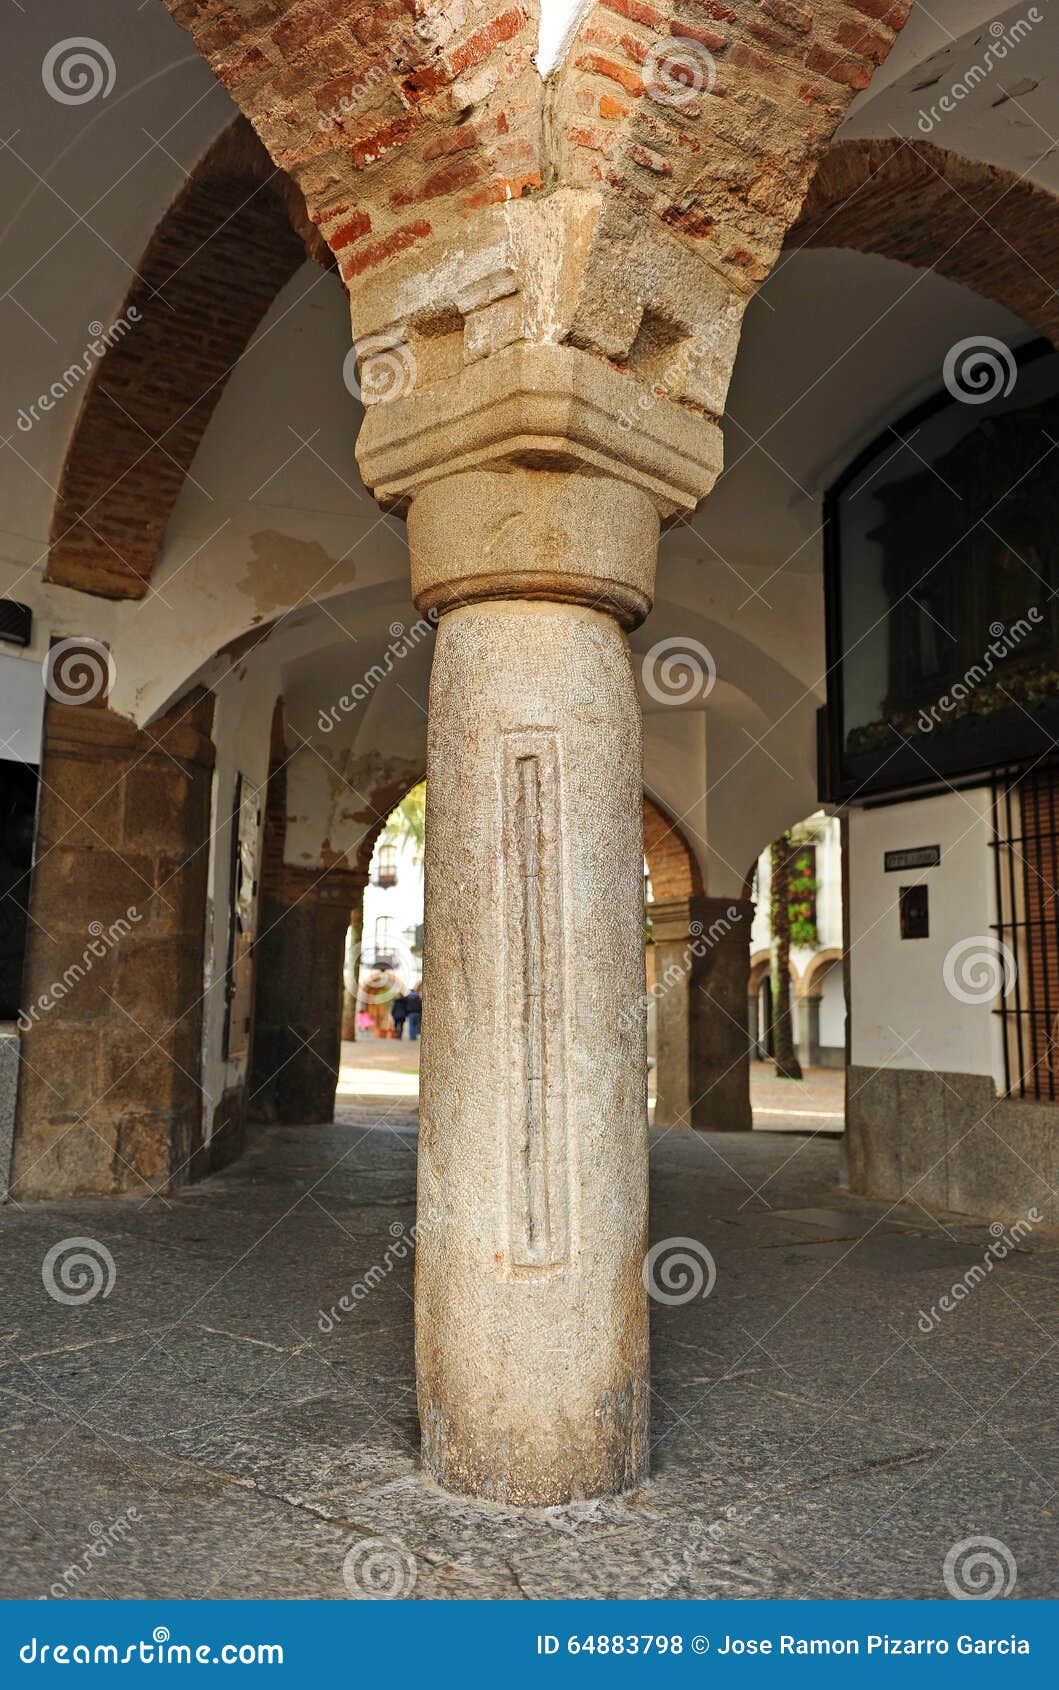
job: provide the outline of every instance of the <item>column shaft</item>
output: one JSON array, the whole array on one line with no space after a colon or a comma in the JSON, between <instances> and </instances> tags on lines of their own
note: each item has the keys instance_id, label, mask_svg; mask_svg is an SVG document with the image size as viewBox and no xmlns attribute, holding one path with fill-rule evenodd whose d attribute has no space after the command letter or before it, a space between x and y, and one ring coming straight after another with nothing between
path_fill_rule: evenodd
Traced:
<instances>
[{"instance_id":1,"label":"column shaft","mask_svg":"<svg viewBox=\"0 0 1059 1690\"><path fill-rule=\"evenodd\" d=\"M420 1412L425 1465L446 1486L508 1501L539 1504L624 1490L645 1476L647 1448L647 1324L642 1272L646 1228L647 1148L643 1017L623 1012L643 998L641 730L626 639L612 617L580 606L512 599L454 609L441 620L431 682L427 790L426 922L416 1312Z\"/></svg>"}]
</instances>

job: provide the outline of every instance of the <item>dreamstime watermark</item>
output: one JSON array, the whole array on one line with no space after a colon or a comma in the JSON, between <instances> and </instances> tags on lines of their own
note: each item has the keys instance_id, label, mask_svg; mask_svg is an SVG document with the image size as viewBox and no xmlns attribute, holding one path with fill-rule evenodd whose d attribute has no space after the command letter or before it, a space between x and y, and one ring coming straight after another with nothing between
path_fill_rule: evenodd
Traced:
<instances>
[{"instance_id":1,"label":"dreamstime watermark","mask_svg":"<svg viewBox=\"0 0 1059 1690\"><path fill-rule=\"evenodd\" d=\"M70 1237L52 1246L45 1255L42 1265L42 1279L49 1296L57 1302L69 1305L87 1304L101 1295L104 1300L109 1297L116 1279L116 1265L113 1257L105 1245L92 1238Z\"/></svg>"},{"instance_id":2,"label":"dreamstime watermark","mask_svg":"<svg viewBox=\"0 0 1059 1690\"><path fill-rule=\"evenodd\" d=\"M658 103L677 108L688 106L702 93L711 94L715 86L717 75L716 61L704 44L690 37L675 36L663 39L649 50L643 63L642 78L646 94Z\"/></svg>"},{"instance_id":3,"label":"dreamstime watermark","mask_svg":"<svg viewBox=\"0 0 1059 1690\"><path fill-rule=\"evenodd\" d=\"M142 1638L135 1641L54 1643L33 1637L19 1648L19 1661L26 1665L75 1665L112 1666L132 1664L187 1665L284 1665L284 1647L277 1643L173 1643L167 1626L155 1626L150 1641Z\"/></svg>"},{"instance_id":4,"label":"dreamstime watermark","mask_svg":"<svg viewBox=\"0 0 1059 1690\"><path fill-rule=\"evenodd\" d=\"M94 921L89 924L90 943L86 946L79 961L70 963L61 976L39 995L29 1008L20 1011L17 1021L18 1029L27 1034L39 1020L70 994L91 973L94 962L104 960L113 947L130 934L133 925L143 920L142 913L130 905L124 915L106 927L102 922Z\"/></svg>"},{"instance_id":5,"label":"dreamstime watermark","mask_svg":"<svg viewBox=\"0 0 1059 1690\"><path fill-rule=\"evenodd\" d=\"M968 1005L981 1005L991 1003L999 996L1007 996L1014 987L1018 972L1016 958L1010 947L992 935L973 935L959 941L950 948L943 962L943 978L946 989L955 1000Z\"/></svg>"},{"instance_id":6,"label":"dreamstime watermark","mask_svg":"<svg viewBox=\"0 0 1059 1690\"><path fill-rule=\"evenodd\" d=\"M378 1538L365 1538L354 1543L347 1552L343 1563L342 1577L349 1596L354 1599L389 1600L409 1597L416 1583L418 1567L416 1559L401 1541Z\"/></svg>"},{"instance_id":7,"label":"dreamstime watermark","mask_svg":"<svg viewBox=\"0 0 1059 1690\"><path fill-rule=\"evenodd\" d=\"M660 401L672 398L680 398L684 391L689 371L700 361L702 348L697 336L690 336L680 343L663 369L649 385L638 387L629 404L625 406L616 419L619 427L626 433L631 432Z\"/></svg>"},{"instance_id":8,"label":"dreamstime watermark","mask_svg":"<svg viewBox=\"0 0 1059 1690\"><path fill-rule=\"evenodd\" d=\"M990 624L991 641L980 661L974 665L935 703L921 709L915 725L920 733L928 733L941 723L944 717L960 713L960 706L970 700L977 689L982 686L993 672L994 660L999 661L1006 657L1044 621L1044 615L1038 606L1031 606L1027 613L1007 626L998 621Z\"/></svg>"},{"instance_id":9,"label":"dreamstime watermark","mask_svg":"<svg viewBox=\"0 0 1059 1690\"><path fill-rule=\"evenodd\" d=\"M943 365L943 382L951 397L959 403L977 406L1011 394L1016 384L1018 368L1015 356L1006 344L992 336L982 335L966 338L954 344L947 353Z\"/></svg>"},{"instance_id":10,"label":"dreamstime watermark","mask_svg":"<svg viewBox=\"0 0 1059 1690\"><path fill-rule=\"evenodd\" d=\"M396 1266L414 1252L417 1229L416 1225L406 1229L403 1223L395 1220L388 1229L393 1240L384 1253L382 1261L372 1265L328 1311L318 1310L318 1330L325 1335L330 1335L345 1315L351 1313L359 1302L365 1300L378 1285L383 1282Z\"/></svg>"},{"instance_id":11,"label":"dreamstime watermark","mask_svg":"<svg viewBox=\"0 0 1059 1690\"><path fill-rule=\"evenodd\" d=\"M372 63L361 77L317 119L318 132L327 133L343 126L344 120L362 104L381 84L389 87L395 74L406 73L421 63L424 54L443 47L454 32L457 22L450 16L440 15L419 17L408 32L394 34L384 45L375 44ZM482 0L470 0L471 10L481 10ZM374 163L374 156L364 158L365 163ZM380 156L385 145L380 142Z\"/></svg>"},{"instance_id":12,"label":"dreamstime watermark","mask_svg":"<svg viewBox=\"0 0 1059 1690\"><path fill-rule=\"evenodd\" d=\"M319 133L327 133L342 127L344 119L365 101L372 92L382 84L389 84L399 59L397 47L391 47L380 58L373 61L360 80L352 84L348 92L340 97L328 110L320 113L317 123ZM369 156L365 162L370 163L375 161Z\"/></svg>"},{"instance_id":13,"label":"dreamstime watermark","mask_svg":"<svg viewBox=\"0 0 1059 1690\"><path fill-rule=\"evenodd\" d=\"M418 371L415 356L406 340L398 333L375 333L355 341L343 360L343 382L349 392L366 406L390 403L408 395L414 388Z\"/></svg>"},{"instance_id":14,"label":"dreamstime watermark","mask_svg":"<svg viewBox=\"0 0 1059 1690\"><path fill-rule=\"evenodd\" d=\"M106 1557L111 1549L131 1538L137 1542L133 1525L141 1520L137 1506L131 1506L108 1524L93 1519L88 1528L89 1540L77 1558L63 1569L60 1575L49 1587L48 1596L57 1599L65 1598L78 1590L79 1586L96 1571L97 1563Z\"/></svg>"},{"instance_id":15,"label":"dreamstime watermark","mask_svg":"<svg viewBox=\"0 0 1059 1690\"><path fill-rule=\"evenodd\" d=\"M654 643L642 659L641 674L645 689L652 699L663 704L685 704L694 699L705 699L712 691L717 679L716 663L711 652L704 644L690 635L667 636Z\"/></svg>"},{"instance_id":16,"label":"dreamstime watermark","mask_svg":"<svg viewBox=\"0 0 1059 1690\"><path fill-rule=\"evenodd\" d=\"M1031 6L1024 16L1007 25L997 19L989 27L990 41L980 61L970 67L963 77L952 83L948 92L942 95L935 105L919 110L917 121L919 131L925 135L930 135L943 117L952 115L963 101L1002 64L1010 52L1017 48L1044 18L1037 6Z\"/></svg>"},{"instance_id":17,"label":"dreamstime watermark","mask_svg":"<svg viewBox=\"0 0 1059 1690\"><path fill-rule=\"evenodd\" d=\"M642 1278L645 1289L652 1299L667 1306L683 1305L698 1298L708 1298L716 1283L716 1265L710 1250L699 1241L684 1237L675 1237L660 1241L649 1249L643 1263Z\"/></svg>"},{"instance_id":18,"label":"dreamstime watermark","mask_svg":"<svg viewBox=\"0 0 1059 1690\"><path fill-rule=\"evenodd\" d=\"M637 429L658 403L666 401L689 404L693 408L713 415L723 410L728 372L738 342L742 305L730 300L706 325L700 325L651 359L652 368L649 374L638 360L630 378L630 398L616 417L618 428L627 433ZM667 360L659 370L658 365L663 354Z\"/></svg>"},{"instance_id":19,"label":"dreamstime watermark","mask_svg":"<svg viewBox=\"0 0 1059 1690\"><path fill-rule=\"evenodd\" d=\"M88 324L89 339L80 358L72 363L50 384L49 388L27 407L20 408L15 423L21 432L27 433L48 413L84 380L112 347L123 339L130 329L142 321L142 314L136 306L130 305L124 314L106 328L97 319Z\"/></svg>"},{"instance_id":20,"label":"dreamstime watermark","mask_svg":"<svg viewBox=\"0 0 1059 1690\"><path fill-rule=\"evenodd\" d=\"M926 1335L937 1329L943 1316L953 1312L993 1271L995 1264L1005 1259L1043 1218L1037 1207L1030 1207L1026 1216L1007 1227L1001 1222L991 1223L990 1230L993 1240L987 1248L981 1263L976 1263L928 1310L920 1309L917 1323L919 1330Z\"/></svg>"},{"instance_id":21,"label":"dreamstime watermark","mask_svg":"<svg viewBox=\"0 0 1059 1690\"><path fill-rule=\"evenodd\" d=\"M342 716L354 712L359 704L369 699L380 682L393 672L395 665L417 647L426 636L436 630L439 612L431 609L408 630L399 621L390 625L391 640L381 662L374 664L358 682L332 706L318 713L317 724L322 733L329 733L340 724Z\"/></svg>"},{"instance_id":22,"label":"dreamstime watermark","mask_svg":"<svg viewBox=\"0 0 1059 1690\"><path fill-rule=\"evenodd\" d=\"M946 1555L943 1566L943 1582L951 1597L958 1600L987 1600L1009 1596L1017 1580L1017 1562L1011 1551L998 1539L988 1536L975 1535L964 1539L952 1546Z\"/></svg>"},{"instance_id":23,"label":"dreamstime watermark","mask_svg":"<svg viewBox=\"0 0 1059 1690\"><path fill-rule=\"evenodd\" d=\"M110 692L116 677L116 667L108 648L101 642L88 637L60 639L51 646L42 664L42 676L45 692L59 704L76 706L93 703Z\"/></svg>"},{"instance_id":24,"label":"dreamstime watermark","mask_svg":"<svg viewBox=\"0 0 1059 1690\"><path fill-rule=\"evenodd\" d=\"M113 89L116 75L115 59L107 47L95 38L71 37L54 44L44 56L41 73L43 86L52 99L65 105L82 105L101 97L105 99Z\"/></svg>"},{"instance_id":25,"label":"dreamstime watermark","mask_svg":"<svg viewBox=\"0 0 1059 1690\"><path fill-rule=\"evenodd\" d=\"M679 959L669 962L649 988L647 992L623 1009L618 1019L618 1026L625 1031L634 1030L651 1003L663 998L673 989L687 982L694 961L702 958L716 945L731 934L742 919L739 909L733 903L724 913L713 920L708 927L698 920L691 921L688 928L688 940Z\"/></svg>"}]
</instances>

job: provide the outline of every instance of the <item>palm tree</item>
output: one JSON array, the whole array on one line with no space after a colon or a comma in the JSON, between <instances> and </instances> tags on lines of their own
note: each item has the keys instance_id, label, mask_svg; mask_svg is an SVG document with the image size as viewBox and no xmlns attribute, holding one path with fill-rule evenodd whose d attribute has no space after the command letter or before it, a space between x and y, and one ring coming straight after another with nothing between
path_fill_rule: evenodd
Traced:
<instances>
[{"instance_id":1,"label":"palm tree","mask_svg":"<svg viewBox=\"0 0 1059 1690\"><path fill-rule=\"evenodd\" d=\"M788 830L770 845L770 974L772 1001L772 1052L778 1077L802 1080L803 1074L795 1049L789 974L791 881L792 869L799 849Z\"/></svg>"},{"instance_id":2,"label":"palm tree","mask_svg":"<svg viewBox=\"0 0 1059 1690\"><path fill-rule=\"evenodd\" d=\"M390 816L380 836L380 843L390 843L400 846L406 844L411 845L415 861L422 863L425 847L425 814L426 792L425 780L412 788Z\"/></svg>"}]
</instances>

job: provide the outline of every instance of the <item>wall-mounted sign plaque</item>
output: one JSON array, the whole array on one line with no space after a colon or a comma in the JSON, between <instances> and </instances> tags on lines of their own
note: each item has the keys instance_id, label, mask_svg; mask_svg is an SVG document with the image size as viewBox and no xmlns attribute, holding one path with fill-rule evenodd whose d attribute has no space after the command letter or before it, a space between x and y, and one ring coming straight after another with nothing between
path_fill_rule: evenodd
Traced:
<instances>
[{"instance_id":1,"label":"wall-mounted sign plaque","mask_svg":"<svg viewBox=\"0 0 1059 1690\"><path fill-rule=\"evenodd\" d=\"M889 851L884 853L884 865L885 873L929 868L940 865L940 845L933 845Z\"/></svg>"}]
</instances>

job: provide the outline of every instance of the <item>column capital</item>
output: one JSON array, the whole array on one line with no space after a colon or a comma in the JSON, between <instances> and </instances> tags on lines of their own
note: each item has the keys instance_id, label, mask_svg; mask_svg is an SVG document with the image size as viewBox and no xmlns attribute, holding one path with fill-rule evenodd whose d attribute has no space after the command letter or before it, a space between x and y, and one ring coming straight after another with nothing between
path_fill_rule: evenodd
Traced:
<instances>
[{"instance_id":1,"label":"column capital","mask_svg":"<svg viewBox=\"0 0 1059 1690\"><path fill-rule=\"evenodd\" d=\"M382 505L403 510L428 485L467 470L543 468L610 478L646 494L662 519L693 509L712 487L722 467L722 440L716 421L662 400L650 388L598 358L569 345L542 343L515 345L464 367L458 374L390 403L369 406L357 445L357 459L364 479Z\"/></svg>"},{"instance_id":2,"label":"column capital","mask_svg":"<svg viewBox=\"0 0 1059 1690\"><path fill-rule=\"evenodd\" d=\"M721 436L716 423L668 402L588 353L558 344L523 344L506 349L406 398L369 408L357 448L361 471L382 505L408 513L413 596L420 613L440 613L475 600L520 598L576 603L603 610L630 629L644 620L652 605L660 522L678 512L691 510L709 490L721 468Z\"/></svg>"}]
</instances>

